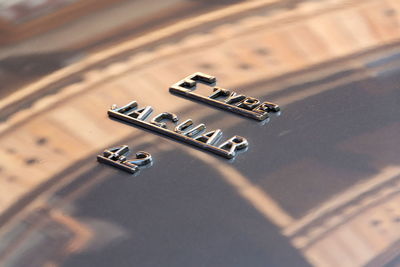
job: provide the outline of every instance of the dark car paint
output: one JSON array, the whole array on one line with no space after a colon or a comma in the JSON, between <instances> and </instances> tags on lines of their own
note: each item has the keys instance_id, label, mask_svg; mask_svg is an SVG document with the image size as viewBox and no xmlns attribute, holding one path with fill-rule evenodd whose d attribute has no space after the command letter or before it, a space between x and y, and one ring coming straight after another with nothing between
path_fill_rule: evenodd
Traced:
<instances>
[{"instance_id":1,"label":"dark car paint","mask_svg":"<svg viewBox=\"0 0 400 267\"><path fill-rule=\"evenodd\" d=\"M248 202L238 194L237 189L225 181L222 174L215 169L214 164L233 169L266 192L295 219L300 219L320 204L328 201L336 195L376 174L386 166L398 164L398 149L400 105L400 47L376 49L338 62L331 62L297 73L245 86L239 89L246 94L276 102L291 98L293 94L315 89L315 92L303 98L299 97L281 105L282 113L272 116L267 123L260 123L217 109L203 115L210 107L192 101L189 109L182 109L180 105L170 111L198 122L206 122L209 128L223 128L225 137L239 134L249 139L249 149L230 161L208 154L204 156L214 163L209 164L196 155L207 153L158 135L153 143L136 142L137 135L156 135L150 132L114 121L114 132L123 127L132 127L132 136L115 145L126 144L134 151L144 150L152 153L155 163L135 176L97 163L94 154L64 170L21 200L0 217L3 222L11 218L13 213L55 184L66 180L65 185L48 196L47 208L39 212L38 219L33 215L21 223L33 223L54 207L72 216L92 229L97 236L85 250L66 256L60 266L253 266L311 266L276 225L264 217ZM34 257L52 248L51 242L44 245L9 252L13 255L7 266L37 266ZM172 98L182 105L188 101L170 94L165 87L159 91L165 101ZM265 87L284 85L278 91L266 94ZM45 225L37 231L47 236L50 228ZM365 143L359 138L369 134L373 136ZM6 64L7 71L13 72L13 65ZM9 232L17 231L20 225L16 224ZM354 61L360 62L361 67L354 68ZM67 233L53 239L66 239ZM54 226L56 232L63 232L62 228ZM107 121L106 110L100 110ZM169 147L164 151L158 150L163 146ZM157 103L143 103L156 106ZM49 251L49 258L55 256ZM78 193L85 187L84 193Z\"/></svg>"}]
</instances>

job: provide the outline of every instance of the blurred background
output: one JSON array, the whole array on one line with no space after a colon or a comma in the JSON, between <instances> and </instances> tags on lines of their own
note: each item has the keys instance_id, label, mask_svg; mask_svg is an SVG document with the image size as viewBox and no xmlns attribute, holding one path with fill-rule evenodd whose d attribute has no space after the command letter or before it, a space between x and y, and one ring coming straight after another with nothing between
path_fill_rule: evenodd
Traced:
<instances>
[{"instance_id":1,"label":"blurred background","mask_svg":"<svg viewBox=\"0 0 400 267\"><path fill-rule=\"evenodd\" d=\"M281 266L400 266L400 107L400 0L152 0L0 0L0 266ZM155 107L155 114L166 111L176 113L182 121L191 118L196 123L205 123L210 130L221 128L226 139L234 135L247 137L250 149L230 162L178 142L109 119L106 112L112 104L124 105L133 100ZM259 123L169 94L169 86L198 70L217 77L218 86L279 104L283 112L272 116L267 123ZM134 152L141 150L149 151L155 159L154 165L134 176L96 162L96 156L106 149L124 143ZM199 86L198 91L206 96L212 89Z\"/></svg>"}]
</instances>

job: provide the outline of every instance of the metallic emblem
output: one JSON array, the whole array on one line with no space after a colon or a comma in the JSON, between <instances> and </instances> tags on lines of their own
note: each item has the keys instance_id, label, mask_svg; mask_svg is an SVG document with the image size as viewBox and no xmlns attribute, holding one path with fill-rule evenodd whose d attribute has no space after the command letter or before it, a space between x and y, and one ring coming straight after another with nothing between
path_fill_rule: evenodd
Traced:
<instances>
[{"instance_id":1,"label":"metallic emblem","mask_svg":"<svg viewBox=\"0 0 400 267\"><path fill-rule=\"evenodd\" d=\"M146 120L153 110L150 106L139 108L136 101L133 101L121 108L114 104L108 112L108 115L114 118L164 135L174 139L202 149L224 157L230 159L235 157L237 151L248 147L248 143L246 139L236 135L219 146L217 144L222 135L222 131L219 129L207 132L205 124L200 124L194 127L193 120L189 119L179 124L172 130L168 129L166 122L167 121L177 124L179 120L176 114L164 112L154 117L148 123Z\"/></svg>"},{"instance_id":2,"label":"metallic emblem","mask_svg":"<svg viewBox=\"0 0 400 267\"><path fill-rule=\"evenodd\" d=\"M111 148L104 151L102 155L97 155L97 160L101 163L103 163L120 169L133 174L139 171L139 166L144 166L152 163L152 156L147 152L141 151L136 154L136 160L129 160L125 157L129 152L128 146L122 145L124 146Z\"/></svg>"},{"instance_id":3,"label":"metallic emblem","mask_svg":"<svg viewBox=\"0 0 400 267\"><path fill-rule=\"evenodd\" d=\"M193 74L173 85L169 89L171 93L179 95L198 101L223 109L260 121L264 120L269 117L268 112L276 112L280 111L280 107L276 104L269 102L262 102L255 98L245 96L229 90L214 86L216 83L216 78L212 76L198 72ZM209 86L213 87L213 93L207 97L197 94L193 92L196 88L198 82L205 84Z\"/></svg>"}]
</instances>

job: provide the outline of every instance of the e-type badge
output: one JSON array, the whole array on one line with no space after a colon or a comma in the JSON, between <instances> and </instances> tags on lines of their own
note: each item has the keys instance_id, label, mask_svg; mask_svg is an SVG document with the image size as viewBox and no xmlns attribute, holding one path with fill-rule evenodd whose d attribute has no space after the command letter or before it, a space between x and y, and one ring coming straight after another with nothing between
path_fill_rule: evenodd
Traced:
<instances>
[{"instance_id":1,"label":"e-type badge","mask_svg":"<svg viewBox=\"0 0 400 267\"><path fill-rule=\"evenodd\" d=\"M167 129L166 121L170 121L176 125L179 120L176 114L164 112L154 117L150 122L146 121L148 117L153 111L152 107L148 106L139 109L136 101L132 101L132 102L122 107L118 107L114 104L108 112L108 115L114 118L158 133L188 144L230 159L236 156L237 151L248 147L248 143L246 139L239 136L235 136L224 142L218 146L217 144L222 135L222 131L219 129L205 133L206 127L203 123L193 127L193 120L189 119L177 125L174 130Z\"/></svg>"},{"instance_id":2,"label":"e-type badge","mask_svg":"<svg viewBox=\"0 0 400 267\"><path fill-rule=\"evenodd\" d=\"M229 90L214 86L216 82L216 78L212 76L197 72L178 82L170 87L170 92L176 94L198 101L223 109L260 121L264 120L269 117L268 112L277 112L281 109L278 105L270 102L262 102L255 98L245 96ZM207 97L192 92L196 89L197 82L200 82L209 86L213 87L213 93Z\"/></svg>"},{"instance_id":3,"label":"e-type badge","mask_svg":"<svg viewBox=\"0 0 400 267\"><path fill-rule=\"evenodd\" d=\"M103 163L120 169L133 174L139 171L139 166L144 166L152 163L152 159L151 155L147 152L141 151L136 154L136 160L129 160L125 157L129 152L128 146L124 145L122 146L108 149L103 152L103 155L98 155L97 160L101 163Z\"/></svg>"}]
</instances>

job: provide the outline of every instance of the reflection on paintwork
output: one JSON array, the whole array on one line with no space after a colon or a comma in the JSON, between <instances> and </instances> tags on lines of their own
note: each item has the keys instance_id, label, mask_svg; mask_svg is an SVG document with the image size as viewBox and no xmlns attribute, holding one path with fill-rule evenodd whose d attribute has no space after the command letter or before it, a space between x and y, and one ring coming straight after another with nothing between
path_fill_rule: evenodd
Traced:
<instances>
[{"instance_id":1,"label":"reflection on paintwork","mask_svg":"<svg viewBox=\"0 0 400 267\"><path fill-rule=\"evenodd\" d=\"M42 1L34 2L38 10L24 9L26 20L7 13L14 1L6 1L6 8L1 8L0 35L0 78L2 83L0 105L0 266L313 266L397 266L399 262L399 187L400 168L399 153L399 70L400 6L397 0L342 0L302 1L268 0L234 1L172 1L159 1L151 7L141 1L101 1L104 5L95 6L79 1L46 10L41 9ZM104 114L110 103L125 103L136 98L145 105L154 105L156 114L168 111L193 119L176 126L174 132L187 131L194 121L201 121L214 129L222 128L229 137L239 132L252 143L251 149L232 162L147 132L112 121ZM223 81L225 87L259 99L268 99L285 109L278 119L271 119L266 127L231 114L170 95L167 88L182 78L197 71L211 73ZM101 151L117 144L126 144L134 151L150 151L158 163L135 178L98 164L93 159ZM196 90L202 95L209 95L209 91L199 86Z\"/></svg>"}]
</instances>

